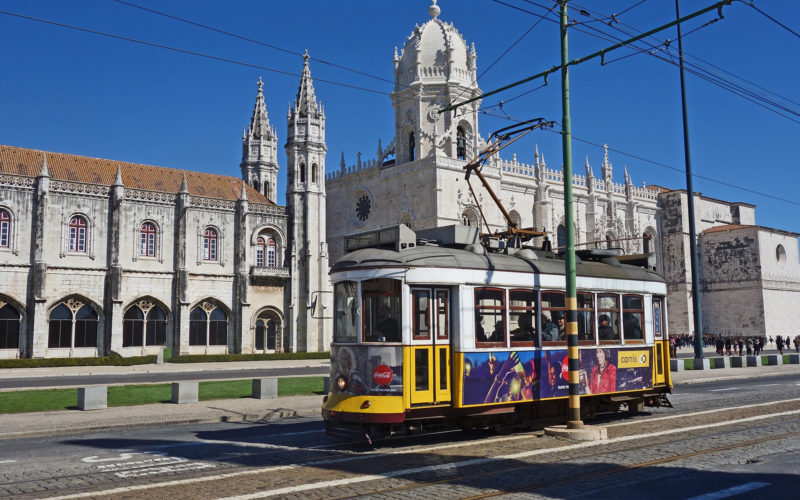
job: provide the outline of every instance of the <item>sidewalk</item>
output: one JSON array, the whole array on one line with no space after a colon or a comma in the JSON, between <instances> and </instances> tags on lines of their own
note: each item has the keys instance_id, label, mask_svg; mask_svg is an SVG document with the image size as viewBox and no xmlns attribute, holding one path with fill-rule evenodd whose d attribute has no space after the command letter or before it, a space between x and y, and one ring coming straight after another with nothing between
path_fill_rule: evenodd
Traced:
<instances>
[{"instance_id":1,"label":"sidewalk","mask_svg":"<svg viewBox=\"0 0 800 500\"><path fill-rule=\"evenodd\" d=\"M117 407L91 411L68 410L60 411L0 415L0 440L26 437L69 434L78 432L111 430L137 427L225 422L241 422L262 423L274 420L319 415L322 402L322 395L290 396L269 400L260 400L245 398L209 401L183 405L165 403L127 407ZM747 379L790 374L797 374L800 379L800 365L783 365L743 368L730 368L676 372L672 374L673 383L678 389L682 385L729 379Z\"/></svg>"}]
</instances>

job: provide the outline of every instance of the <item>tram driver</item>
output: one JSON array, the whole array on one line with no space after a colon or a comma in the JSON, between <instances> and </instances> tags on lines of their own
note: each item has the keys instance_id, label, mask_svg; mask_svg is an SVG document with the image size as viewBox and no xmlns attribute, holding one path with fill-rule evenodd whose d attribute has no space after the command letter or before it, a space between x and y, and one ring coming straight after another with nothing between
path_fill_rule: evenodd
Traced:
<instances>
[{"instance_id":1,"label":"tram driver","mask_svg":"<svg viewBox=\"0 0 800 500\"><path fill-rule=\"evenodd\" d=\"M377 318L378 320L375 327L375 334L386 342L400 342L401 339L397 321L391 317L391 312L389 306L383 303L378 310Z\"/></svg>"}]
</instances>

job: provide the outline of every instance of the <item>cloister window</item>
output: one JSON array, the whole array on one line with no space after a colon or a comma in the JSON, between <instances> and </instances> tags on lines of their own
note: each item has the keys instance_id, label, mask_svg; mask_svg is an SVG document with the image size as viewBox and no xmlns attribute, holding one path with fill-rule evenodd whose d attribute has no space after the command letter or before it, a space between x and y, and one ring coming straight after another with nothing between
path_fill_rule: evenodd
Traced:
<instances>
[{"instance_id":1,"label":"cloister window","mask_svg":"<svg viewBox=\"0 0 800 500\"><path fill-rule=\"evenodd\" d=\"M218 241L218 234L216 230L212 228L208 228L204 230L203 245L203 260L208 261L217 261Z\"/></svg>"},{"instance_id":2,"label":"cloister window","mask_svg":"<svg viewBox=\"0 0 800 500\"><path fill-rule=\"evenodd\" d=\"M87 227L88 225L86 219L81 216L73 216L70 221L69 226L69 251L74 252L86 252L87 248Z\"/></svg>"},{"instance_id":3,"label":"cloister window","mask_svg":"<svg viewBox=\"0 0 800 500\"><path fill-rule=\"evenodd\" d=\"M61 303L50 312L49 319L49 329L48 348L97 347L98 315L91 307L75 299L70 299L65 303Z\"/></svg>"},{"instance_id":4,"label":"cloister window","mask_svg":"<svg viewBox=\"0 0 800 500\"><path fill-rule=\"evenodd\" d=\"M557 227L557 247L564 249L567 246L566 229L563 224Z\"/></svg>"},{"instance_id":5,"label":"cloister window","mask_svg":"<svg viewBox=\"0 0 800 500\"><path fill-rule=\"evenodd\" d=\"M19 337L21 317L20 313L10 304L5 304L0 298L0 349L19 349Z\"/></svg>"},{"instance_id":6,"label":"cloister window","mask_svg":"<svg viewBox=\"0 0 800 500\"><path fill-rule=\"evenodd\" d=\"M299 167L300 175L300 183L305 183L306 181L306 165L302 162Z\"/></svg>"},{"instance_id":7,"label":"cloister window","mask_svg":"<svg viewBox=\"0 0 800 500\"><path fill-rule=\"evenodd\" d=\"M149 222L142 223L140 230L140 256L154 257L156 250L156 241L157 233L155 225Z\"/></svg>"},{"instance_id":8,"label":"cloister window","mask_svg":"<svg viewBox=\"0 0 800 500\"><path fill-rule=\"evenodd\" d=\"M203 304L194 308L190 314L190 333L189 340L190 345L227 345L227 332L228 318L226 313L221 309L215 305L209 302L204 302Z\"/></svg>"},{"instance_id":9,"label":"cloister window","mask_svg":"<svg viewBox=\"0 0 800 500\"><path fill-rule=\"evenodd\" d=\"M3 209L0 209L0 248L8 248L10 245L11 223L11 218L9 212Z\"/></svg>"},{"instance_id":10,"label":"cloister window","mask_svg":"<svg viewBox=\"0 0 800 500\"><path fill-rule=\"evenodd\" d=\"M650 241L651 237L648 233L644 233L643 238L643 253L648 254L650 253Z\"/></svg>"},{"instance_id":11,"label":"cloister window","mask_svg":"<svg viewBox=\"0 0 800 500\"><path fill-rule=\"evenodd\" d=\"M166 345L167 316L162 308L148 301L143 300L128 309L125 313L123 319L123 347L139 347L149 345L161 346Z\"/></svg>"},{"instance_id":12,"label":"cloister window","mask_svg":"<svg viewBox=\"0 0 800 500\"><path fill-rule=\"evenodd\" d=\"M318 181L318 168L317 164L312 164L312 183L317 183Z\"/></svg>"},{"instance_id":13,"label":"cloister window","mask_svg":"<svg viewBox=\"0 0 800 500\"><path fill-rule=\"evenodd\" d=\"M415 140L415 136L413 132L411 132L408 137L409 159L409 161L414 161L415 159L415 146L416 148Z\"/></svg>"},{"instance_id":14,"label":"cloister window","mask_svg":"<svg viewBox=\"0 0 800 500\"><path fill-rule=\"evenodd\" d=\"M275 350L276 348L277 329L278 323L271 313L267 311L260 314L256 322L255 335L255 349L259 351L268 350Z\"/></svg>"}]
</instances>

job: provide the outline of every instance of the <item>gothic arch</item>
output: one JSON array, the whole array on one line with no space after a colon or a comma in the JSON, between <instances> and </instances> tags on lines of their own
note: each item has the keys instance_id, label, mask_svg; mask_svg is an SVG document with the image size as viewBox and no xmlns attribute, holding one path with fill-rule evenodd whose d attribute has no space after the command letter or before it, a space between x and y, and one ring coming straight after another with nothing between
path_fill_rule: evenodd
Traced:
<instances>
[{"instance_id":1,"label":"gothic arch","mask_svg":"<svg viewBox=\"0 0 800 500\"><path fill-rule=\"evenodd\" d=\"M74 349L89 348L96 349L96 353L102 355L106 350L104 342L105 320L102 307L96 302L80 294L71 294L51 303L47 308L48 340L48 348L69 348L71 357ZM95 332L85 335L90 331L79 328L78 320L85 321L83 328L91 327L91 324L95 319L82 317L84 308L88 308L96 317ZM68 311L67 317L53 318L53 312ZM64 309L59 309L62 305Z\"/></svg>"},{"instance_id":2,"label":"gothic arch","mask_svg":"<svg viewBox=\"0 0 800 500\"><path fill-rule=\"evenodd\" d=\"M480 217L478 212L475 208L471 207L466 207L462 212L460 219L461 219L461 224L472 227L476 227L480 232L481 226L481 222Z\"/></svg>"},{"instance_id":3,"label":"gothic arch","mask_svg":"<svg viewBox=\"0 0 800 500\"><path fill-rule=\"evenodd\" d=\"M456 139L455 141L456 149L453 156L455 158L467 160L474 154L472 146L474 135L473 127L469 121L463 119L458 122L456 129ZM461 150L463 146L463 155Z\"/></svg>"},{"instance_id":4,"label":"gothic arch","mask_svg":"<svg viewBox=\"0 0 800 500\"><path fill-rule=\"evenodd\" d=\"M19 254L17 248L19 225L19 217L17 212L14 208L11 203L4 200L0 204L0 210L5 212L8 216L7 225L7 232L5 236L7 240L5 245L0 242L0 249L10 251L15 255Z\"/></svg>"},{"instance_id":5,"label":"gothic arch","mask_svg":"<svg viewBox=\"0 0 800 500\"><path fill-rule=\"evenodd\" d=\"M515 210L512 210L508 212L511 219L516 225L517 229L522 227L522 219L520 213Z\"/></svg>"},{"instance_id":6,"label":"gothic arch","mask_svg":"<svg viewBox=\"0 0 800 500\"><path fill-rule=\"evenodd\" d=\"M123 335L122 344L123 348L144 348L150 346L171 346L171 328L172 316L169 307L163 302L149 295L137 298L126 305L123 309ZM159 310L164 315L160 318Z\"/></svg>"},{"instance_id":7,"label":"gothic arch","mask_svg":"<svg viewBox=\"0 0 800 500\"><path fill-rule=\"evenodd\" d=\"M4 294L0 294L0 349L16 349L19 354L23 354L27 350L25 333L26 331L26 312L24 306L14 298ZM15 311L17 318L13 317Z\"/></svg>"},{"instance_id":8,"label":"gothic arch","mask_svg":"<svg viewBox=\"0 0 800 500\"><path fill-rule=\"evenodd\" d=\"M657 232L652 226L648 226L643 232L643 236L650 236L649 241L643 238L642 245L642 253L657 253Z\"/></svg>"},{"instance_id":9,"label":"gothic arch","mask_svg":"<svg viewBox=\"0 0 800 500\"><path fill-rule=\"evenodd\" d=\"M172 313L168 305L162 301L150 295L145 295L136 298L130 301L123 306L123 312L126 311L132 307L137 306L141 307L140 303L148 301L164 310L168 317L171 317Z\"/></svg>"},{"instance_id":10,"label":"gothic arch","mask_svg":"<svg viewBox=\"0 0 800 500\"><path fill-rule=\"evenodd\" d=\"M273 306L267 306L258 310L252 317L250 323L253 352L268 351L282 352L285 320L283 313L277 308Z\"/></svg>"}]
</instances>

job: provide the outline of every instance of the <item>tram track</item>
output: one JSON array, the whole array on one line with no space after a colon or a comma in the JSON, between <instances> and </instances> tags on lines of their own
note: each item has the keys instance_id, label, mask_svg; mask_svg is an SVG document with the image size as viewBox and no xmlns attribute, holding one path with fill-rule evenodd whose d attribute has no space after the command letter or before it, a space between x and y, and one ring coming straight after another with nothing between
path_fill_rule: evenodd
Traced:
<instances>
[{"instance_id":1,"label":"tram track","mask_svg":"<svg viewBox=\"0 0 800 500\"><path fill-rule=\"evenodd\" d=\"M451 473L472 466L495 467L497 462L523 459L540 455L545 463L560 463L552 457L564 452L574 456L565 460L581 458L584 446L589 454L596 455L597 446L568 445L559 447L560 440L538 440L543 436L541 431L450 442L405 446L399 448L364 451L349 449L330 449L326 446L312 449L265 443L237 443L233 441L219 441L199 444L222 445L237 445L245 450L251 448L255 453L242 452L256 462L262 456L274 463L284 457L292 462L279 465L243 468L219 462L229 470L220 470L216 475L196 474L148 484L133 480L129 485L105 490L68 494L61 498L75 498L126 493L130 497L151 497L160 489L156 496L167 496L170 491L176 492L204 484L214 491L226 491L225 483L242 479L259 486L249 491L262 491L256 495L240 495L232 498L260 498L265 496L285 494L289 491L325 491L335 497L336 478L348 476L343 482L359 483L391 479L406 482L411 475L441 474L431 485L457 480ZM755 425L766 419L789 417L794 420L800 412L800 398L673 415L662 415L611 424L615 437L597 444L632 443L624 449L630 451L670 443L669 437L663 442L657 436L672 436L686 431L686 436L676 441L700 439L709 431L719 434L725 427L732 426L735 433L737 424ZM384 463L375 474L358 474L358 463L363 460ZM329 452L333 455L319 460L297 460L297 452ZM277 484L268 478L275 475L295 475L301 481L289 487L284 480ZM486 456L486 450L504 447L509 451L525 450L500 456ZM636 435L629 431L644 426L661 431ZM433 467L412 467L421 463L436 463L447 462ZM99 479L106 474L94 472L94 478ZM632 444L640 439L648 439L647 443ZM417 481L410 489L424 487ZM679 455L665 460L680 460ZM631 465L616 471L629 470ZM210 457L203 457L207 461L215 461ZM471 479L479 475L469 473ZM444 434L437 439L448 439ZM768 406L771 412L763 413ZM458 450L458 457L452 454Z\"/></svg>"},{"instance_id":2,"label":"tram track","mask_svg":"<svg viewBox=\"0 0 800 500\"><path fill-rule=\"evenodd\" d=\"M681 454L622 466L612 467L602 470L576 474L571 474L567 477L550 480L535 482L511 489L467 497L462 500L474 500L495 497L510 494L537 490L561 484L574 483L583 480L608 476L640 468L664 464L694 457L756 445L778 440L796 437L800 437L800 431L775 435ZM491 477L499 473L506 474L542 466L542 462L533 462L511 467L505 467L500 471L492 471L483 473L471 471L469 476L454 476L442 479L392 488L380 489L357 495L337 496L325 496L332 499L341 500L387 494L420 490L441 484L462 482L483 477ZM613 450L613 454L619 454L652 448L652 443L650 443ZM565 463L592 455L588 453L582 457L572 457L562 460L548 460L549 464ZM779 423L763 424L750 429L754 430L761 430L788 423L784 421ZM693 436L688 438L673 441L669 444L699 440L708 436ZM722 434L730 434L738 432L737 428ZM800 418L793 421L800 423ZM722 437L717 433L716 438Z\"/></svg>"}]
</instances>

